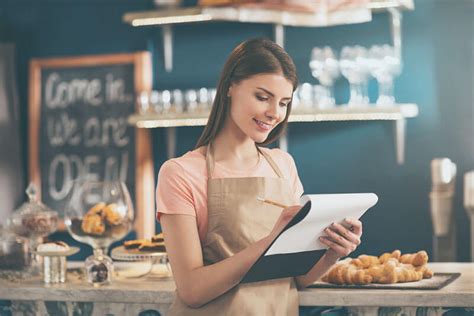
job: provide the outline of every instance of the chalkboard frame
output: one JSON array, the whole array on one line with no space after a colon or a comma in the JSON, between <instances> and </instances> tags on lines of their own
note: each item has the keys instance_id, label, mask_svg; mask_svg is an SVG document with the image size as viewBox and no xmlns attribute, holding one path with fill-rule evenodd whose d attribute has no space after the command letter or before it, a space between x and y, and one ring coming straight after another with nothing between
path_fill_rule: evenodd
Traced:
<instances>
[{"instance_id":1,"label":"chalkboard frame","mask_svg":"<svg viewBox=\"0 0 474 316\"><path fill-rule=\"evenodd\" d=\"M36 58L31 60L29 69L28 142L29 156L28 160L29 174L29 180L36 185L41 197L41 173L39 151L40 142L41 102L41 75L43 69L53 68L57 69L98 66L125 65L133 65L134 71L134 90L137 96L140 91L150 91L152 87L152 69L151 56L149 52L135 52L133 53L126 53L49 58ZM146 129L135 129L135 189L136 210L135 229L138 238L149 237L155 233L154 186L154 173L150 130ZM60 229L65 230L64 222L60 224ZM137 111L137 103L134 110Z\"/></svg>"}]
</instances>

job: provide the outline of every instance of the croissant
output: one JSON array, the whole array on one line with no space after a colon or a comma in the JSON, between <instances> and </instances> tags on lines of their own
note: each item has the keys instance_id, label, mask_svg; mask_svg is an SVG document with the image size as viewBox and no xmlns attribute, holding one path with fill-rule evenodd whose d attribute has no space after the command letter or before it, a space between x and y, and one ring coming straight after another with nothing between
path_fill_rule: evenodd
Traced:
<instances>
[{"instance_id":1,"label":"croissant","mask_svg":"<svg viewBox=\"0 0 474 316\"><path fill-rule=\"evenodd\" d=\"M88 210L87 214L100 214L102 210L106 205L105 203L101 202L99 203L98 203L93 206Z\"/></svg>"},{"instance_id":2,"label":"croissant","mask_svg":"<svg viewBox=\"0 0 474 316\"><path fill-rule=\"evenodd\" d=\"M348 263L342 263L336 265L330 272L323 277L323 281L331 283L340 285L345 284L368 284L372 282L372 278L365 270L357 269L357 267Z\"/></svg>"},{"instance_id":3,"label":"croissant","mask_svg":"<svg viewBox=\"0 0 474 316\"><path fill-rule=\"evenodd\" d=\"M364 255L360 255L357 259L353 259L350 263L350 264L354 265L359 268L363 268L365 269L369 267L374 265L379 264L379 258L375 256Z\"/></svg>"},{"instance_id":4,"label":"croissant","mask_svg":"<svg viewBox=\"0 0 474 316\"><path fill-rule=\"evenodd\" d=\"M426 278L430 278L434 275L433 271L429 269L426 265L421 266L415 267L415 270L421 272L424 279Z\"/></svg>"},{"instance_id":5,"label":"croissant","mask_svg":"<svg viewBox=\"0 0 474 316\"><path fill-rule=\"evenodd\" d=\"M395 271L396 263L395 261L390 260L382 264L372 266L367 269L368 273L372 276L372 283L380 283L385 284L392 283L396 283L396 275Z\"/></svg>"},{"instance_id":6,"label":"croissant","mask_svg":"<svg viewBox=\"0 0 474 316\"><path fill-rule=\"evenodd\" d=\"M389 284L418 281L424 278L431 278L433 275L433 271L429 269L426 265L428 258L426 251L420 251L414 254L406 254L402 256L400 250L396 250L390 253L384 253L379 257L366 255L362 255L355 259L348 258L339 262L322 278L323 281L341 285L344 284L353 284L362 285L370 283L374 283Z\"/></svg>"},{"instance_id":7,"label":"croissant","mask_svg":"<svg viewBox=\"0 0 474 316\"><path fill-rule=\"evenodd\" d=\"M105 225L102 220L101 216L97 214L86 214L83 219L81 226L82 230L86 233L94 235L102 235L105 231Z\"/></svg>"},{"instance_id":8,"label":"croissant","mask_svg":"<svg viewBox=\"0 0 474 316\"><path fill-rule=\"evenodd\" d=\"M410 264L411 264L416 267L425 265L428 261L428 256L426 252L427 251L420 251L415 254L406 254L401 256L399 260L401 263Z\"/></svg>"},{"instance_id":9,"label":"croissant","mask_svg":"<svg viewBox=\"0 0 474 316\"><path fill-rule=\"evenodd\" d=\"M121 223L122 222L122 218L120 214L117 209L119 209L118 208L117 204L113 203L108 205L103 209L104 217L107 223L111 225L117 225Z\"/></svg>"},{"instance_id":10,"label":"croissant","mask_svg":"<svg viewBox=\"0 0 474 316\"><path fill-rule=\"evenodd\" d=\"M372 277L372 283L381 283L380 281L384 278L385 274L385 267L386 266L378 264L380 265L375 265L368 268L367 270L368 274Z\"/></svg>"},{"instance_id":11,"label":"croissant","mask_svg":"<svg viewBox=\"0 0 474 316\"><path fill-rule=\"evenodd\" d=\"M395 270L397 278L397 282L400 283L418 281L422 279L423 279L423 273L419 271L416 271L414 267L411 265L403 265L396 267Z\"/></svg>"},{"instance_id":12,"label":"croissant","mask_svg":"<svg viewBox=\"0 0 474 316\"><path fill-rule=\"evenodd\" d=\"M394 258L398 260L400 258L401 254L400 250L395 250L391 253L386 253L382 254L379 258L379 262L382 264L389 260L389 259Z\"/></svg>"}]
</instances>

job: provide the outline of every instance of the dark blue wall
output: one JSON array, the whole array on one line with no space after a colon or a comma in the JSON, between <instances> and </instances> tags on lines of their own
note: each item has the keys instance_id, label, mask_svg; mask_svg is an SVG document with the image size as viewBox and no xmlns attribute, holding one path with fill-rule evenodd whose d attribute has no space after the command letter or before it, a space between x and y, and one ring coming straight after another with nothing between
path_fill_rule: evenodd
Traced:
<instances>
[{"instance_id":1,"label":"dark blue wall","mask_svg":"<svg viewBox=\"0 0 474 316\"><path fill-rule=\"evenodd\" d=\"M356 253L378 253L396 248L406 251L431 250L431 223L428 200L430 185L429 163L434 157L448 156L458 165L458 175L455 208L458 236L458 261L468 261L470 240L468 218L462 206L462 174L474 168L473 85L473 37L474 3L468 0L454 1L416 0L416 11L403 13L403 50L404 70L396 81L395 94L399 102L418 103L420 111L419 117L409 120L407 126L406 162L402 167L396 164L392 124L387 122L296 124L290 126L289 151L295 158L306 193L362 192L367 191L377 192L380 199L378 205L365 215L363 243ZM26 136L28 63L31 58L151 50L154 55L154 89L191 88L215 85L221 68L227 56L234 46L248 37L261 36L272 37L272 26L230 23L181 25L174 28L174 68L172 73L164 73L160 32L157 28L133 28L121 22L123 13L151 8L151 1L141 0L42 0L0 0L0 35L16 43L18 51L17 64L24 131ZM310 73L308 64L311 47L329 45L339 51L342 46L358 44L366 46L390 42L387 14L377 14L371 23L327 28L287 28L285 47L297 64L300 81L315 82ZM193 147L202 128L183 128L178 131L178 153L182 154ZM167 156L164 130L154 130L154 150L157 170ZM336 97L339 104L348 100L348 86L344 79L337 81ZM376 85L370 82L371 99L376 99Z\"/></svg>"}]
</instances>

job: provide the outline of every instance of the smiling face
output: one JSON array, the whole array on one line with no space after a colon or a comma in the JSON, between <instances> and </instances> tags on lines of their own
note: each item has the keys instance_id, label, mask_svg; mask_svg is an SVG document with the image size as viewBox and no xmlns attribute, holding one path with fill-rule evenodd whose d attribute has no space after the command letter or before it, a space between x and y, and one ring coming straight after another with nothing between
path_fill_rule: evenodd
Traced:
<instances>
[{"instance_id":1,"label":"smiling face","mask_svg":"<svg viewBox=\"0 0 474 316\"><path fill-rule=\"evenodd\" d=\"M281 74L271 74L260 74L252 76L235 84L232 84L229 90L229 94L231 102L230 107L230 120L244 137L250 138L257 143L261 143L265 141L272 130L285 119L288 107L292 97L293 89L292 83Z\"/></svg>"}]
</instances>

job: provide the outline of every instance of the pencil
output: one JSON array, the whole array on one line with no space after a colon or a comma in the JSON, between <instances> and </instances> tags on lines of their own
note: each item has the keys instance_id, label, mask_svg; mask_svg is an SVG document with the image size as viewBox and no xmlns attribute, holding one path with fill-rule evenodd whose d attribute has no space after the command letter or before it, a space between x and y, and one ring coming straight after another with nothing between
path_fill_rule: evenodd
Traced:
<instances>
[{"instance_id":1,"label":"pencil","mask_svg":"<svg viewBox=\"0 0 474 316\"><path fill-rule=\"evenodd\" d=\"M261 201L265 203L269 204L283 208L287 208L288 206L271 200L262 198L261 197L257 197L257 200Z\"/></svg>"}]
</instances>

